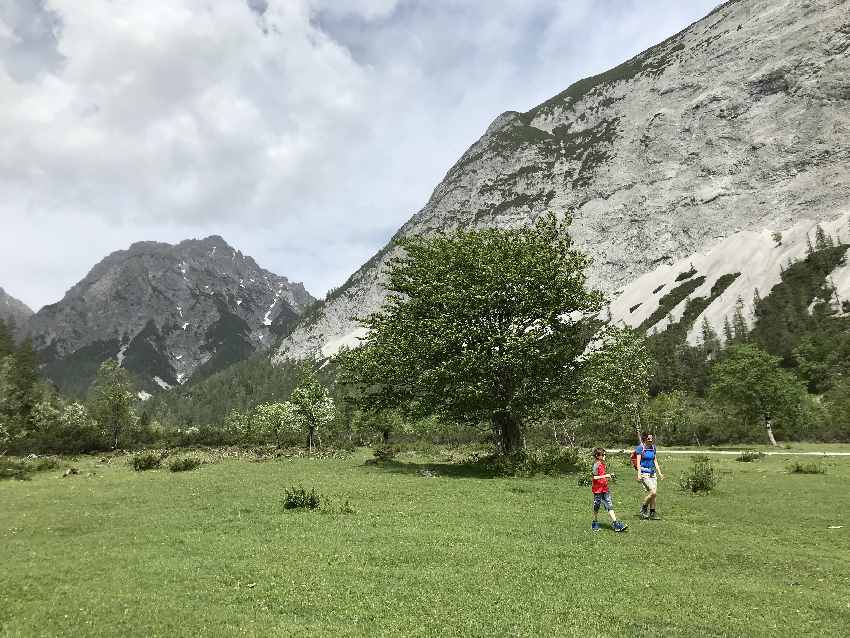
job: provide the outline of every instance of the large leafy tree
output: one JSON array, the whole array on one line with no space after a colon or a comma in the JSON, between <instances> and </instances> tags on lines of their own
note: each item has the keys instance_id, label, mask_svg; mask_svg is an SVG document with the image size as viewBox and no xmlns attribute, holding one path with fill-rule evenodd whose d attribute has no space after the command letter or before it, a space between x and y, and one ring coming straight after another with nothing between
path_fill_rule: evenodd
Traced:
<instances>
[{"instance_id":1,"label":"large leafy tree","mask_svg":"<svg viewBox=\"0 0 850 638\"><path fill-rule=\"evenodd\" d=\"M89 409L92 416L102 430L108 437L113 448L117 448L122 435L134 425L136 416L133 409L134 399L131 389L131 383L127 371L119 366L115 360L108 360L101 364L94 382L90 391Z\"/></svg>"},{"instance_id":2,"label":"large leafy tree","mask_svg":"<svg viewBox=\"0 0 850 638\"><path fill-rule=\"evenodd\" d=\"M572 391L578 375L576 359L585 349L603 305L603 294L587 288L586 272L590 259L574 248L568 232L569 218L562 221L549 214L530 227L511 229L462 230L455 233L408 237L398 240L404 254L391 260L387 274L388 295L381 309L361 321L370 332L361 347L343 355L341 379L357 386L360 407L373 411L401 408L414 418L431 415L472 425L489 424L504 454L523 447L524 420L535 408Z\"/></svg>"},{"instance_id":3,"label":"large leafy tree","mask_svg":"<svg viewBox=\"0 0 850 638\"><path fill-rule=\"evenodd\" d=\"M711 394L716 401L730 405L747 425L752 425L763 422L770 440L775 446L772 429L772 420L777 419L786 426L792 426L798 419L806 388L789 372L779 367L781 358L771 355L752 343L728 347L722 360L713 365L712 372Z\"/></svg>"},{"instance_id":4,"label":"large leafy tree","mask_svg":"<svg viewBox=\"0 0 850 638\"><path fill-rule=\"evenodd\" d=\"M649 380L653 363L646 344L646 340L640 333L625 327L608 326L599 336L598 347L588 355L579 394L588 416L615 423L625 433L634 432L641 441L641 416L647 405L649 389Z\"/></svg>"},{"instance_id":5,"label":"large leafy tree","mask_svg":"<svg viewBox=\"0 0 850 638\"><path fill-rule=\"evenodd\" d=\"M291 428L301 430L307 434L306 446L311 450L319 445L319 432L331 423L335 417L335 404L328 391L319 381L312 370L307 369L298 385L293 391L287 403L291 406L288 410L288 418Z\"/></svg>"}]
</instances>

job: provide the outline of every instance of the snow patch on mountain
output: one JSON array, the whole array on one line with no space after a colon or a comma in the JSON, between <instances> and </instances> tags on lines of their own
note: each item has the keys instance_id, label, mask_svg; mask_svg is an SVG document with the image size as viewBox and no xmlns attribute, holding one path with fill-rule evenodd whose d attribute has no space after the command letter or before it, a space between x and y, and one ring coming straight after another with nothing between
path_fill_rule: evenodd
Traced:
<instances>
[{"instance_id":1,"label":"snow patch on mountain","mask_svg":"<svg viewBox=\"0 0 850 638\"><path fill-rule=\"evenodd\" d=\"M610 306L612 320L620 320L633 327L639 326L659 308L659 299L681 284L699 277L705 277L705 281L670 311L669 315L674 322L680 320L689 299L709 296L713 286L722 275L740 273L739 277L697 317L688 333L688 342L694 345L699 342L701 325L704 317L722 338L724 321L732 319L739 299L743 302L743 316L752 324L754 294L757 289L761 297L766 297L774 286L780 282L782 269L791 262L805 258L810 242L814 243L818 223L812 220L802 220L790 227L740 232L727 237L706 251L692 255L668 265L663 265L629 283ZM845 213L836 218L819 224L826 234L841 242L850 241L849 227L850 213ZM850 298L850 266L842 265L831 276L839 298ZM661 331L667 326L668 318L664 317L647 329L648 333L655 329ZM689 273L693 269L693 275L676 281L677 277Z\"/></svg>"},{"instance_id":2,"label":"snow patch on mountain","mask_svg":"<svg viewBox=\"0 0 850 638\"><path fill-rule=\"evenodd\" d=\"M365 339L368 334L368 329L360 327L340 337L329 340L322 346L320 351L321 357L326 358L333 356L339 352L344 347L351 349L358 347L362 339Z\"/></svg>"}]
</instances>

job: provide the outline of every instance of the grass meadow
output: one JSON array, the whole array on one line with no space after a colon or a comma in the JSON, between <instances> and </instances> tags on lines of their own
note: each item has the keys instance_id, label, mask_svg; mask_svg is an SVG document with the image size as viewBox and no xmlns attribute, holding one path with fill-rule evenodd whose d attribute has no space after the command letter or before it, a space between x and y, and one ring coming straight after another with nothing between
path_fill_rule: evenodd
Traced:
<instances>
[{"instance_id":1,"label":"grass meadow","mask_svg":"<svg viewBox=\"0 0 850 638\"><path fill-rule=\"evenodd\" d=\"M608 463L621 478L611 487L617 512L631 527L626 533L590 533L590 488L577 486L576 477L490 478L472 467L447 462L447 457L407 453L384 466L364 464L371 453L364 450L339 459L223 459L190 472L134 471L121 456L106 464L93 456L63 461L81 472L63 479L62 468L36 474L30 481L0 481L0 635L5 636L774 636L847 636L850 622L850 457L825 458L825 474L790 474L787 459L770 457L744 464L726 456L713 459L722 480L707 496L681 492L676 477L691 463L689 456L658 456L668 478L659 487L660 521L641 521L636 517L641 489L620 459ZM284 488L301 484L333 499L326 511L283 510Z\"/></svg>"}]
</instances>

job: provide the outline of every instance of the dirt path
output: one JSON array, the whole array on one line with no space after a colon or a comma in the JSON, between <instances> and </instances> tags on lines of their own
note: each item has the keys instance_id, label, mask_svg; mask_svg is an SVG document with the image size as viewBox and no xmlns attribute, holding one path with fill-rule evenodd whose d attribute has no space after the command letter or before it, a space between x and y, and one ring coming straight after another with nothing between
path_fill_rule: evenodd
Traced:
<instances>
[{"instance_id":1,"label":"dirt path","mask_svg":"<svg viewBox=\"0 0 850 638\"><path fill-rule=\"evenodd\" d=\"M850 457L850 452L803 452L781 451L763 451L762 453L767 456L804 456L827 457ZM663 448L659 448L659 454L686 454L695 455L699 454L714 455L728 455L739 456L746 450L727 451L725 450L680 450ZM628 448L621 451L629 454L633 448Z\"/></svg>"}]
</instances>

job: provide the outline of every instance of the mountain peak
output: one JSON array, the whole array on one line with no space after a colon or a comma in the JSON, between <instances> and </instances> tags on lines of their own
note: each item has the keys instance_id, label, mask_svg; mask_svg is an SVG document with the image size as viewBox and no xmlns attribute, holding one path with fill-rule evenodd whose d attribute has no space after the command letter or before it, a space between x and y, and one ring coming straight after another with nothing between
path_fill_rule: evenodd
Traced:
<instances>
[{"instance_id":1,"label":"mountain peak","mask_svg":"<svg viewBox=\"0 0 850 638\"><path fill-rule=\"evenodd\" d=\"M134 242L127 250L115 251L102 260L57 303L42 309L28 323L35 345L46 364L44 373L63 389L82 394L101 361L112 358L136 375L138 388L149 393L208 374L266 348L285 333L313 300L303 287L257 266L254 260L233 249L218 234L201 239L188 239L175 245L151 241Z\"/></svg>"},{"instance_id":2,"label":"mountain peak","mask_svg":"<svg viewBox=\"0 0 850 638\"><path fill-rule=\"evenodd\" d=\"M491 123L482 137L451 167L424 207L401 228L396 237L462 228L514 227L528 224L547 211L573 216L572 233L576 246L593 258L588 284L606 291L614 301L630 284L664 264L672 264L710 250L734 235L796 228L803 220L826 221L840 217L850 199L850 55L850 27L846 0L803 1L730 0L691 26L606 72L581 80L525 113L504 112ZM398 251L391 241L285 340L275 359L326 356L342 344L354 345L363 332L356 319L377 310L385 297L384 270Z\"/></svg>"},{"instance_id":3,"label":"mountain peak","mask_svg":"<svg viewBox=\"0 0 850 638\"><path fill-rule=\"evenodd\" d=\"M13 321L16 327L19 335L26 324L26 323L33 314L33 311L24 303L8 294L1 286L0 289L0 320L6 322Z\"/></svg>"}]
</instances>

